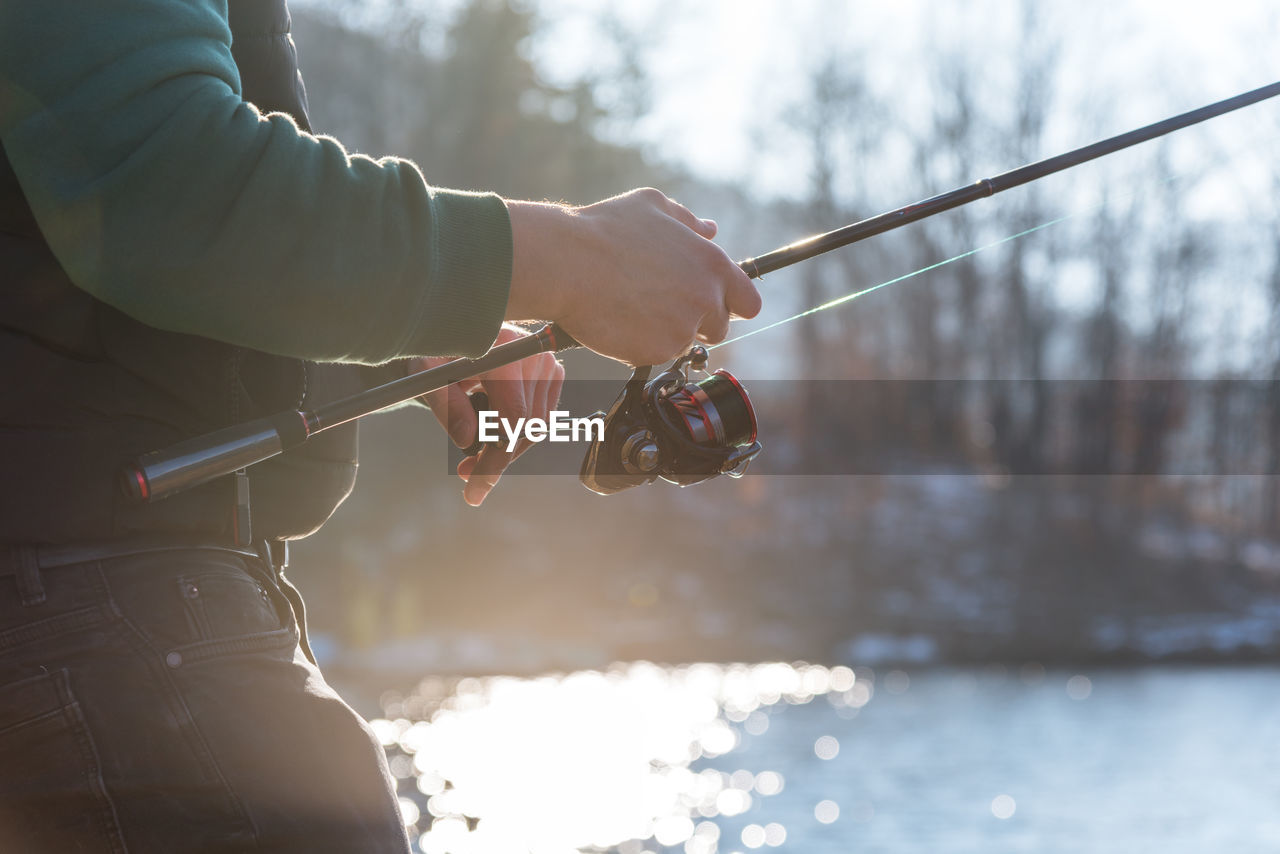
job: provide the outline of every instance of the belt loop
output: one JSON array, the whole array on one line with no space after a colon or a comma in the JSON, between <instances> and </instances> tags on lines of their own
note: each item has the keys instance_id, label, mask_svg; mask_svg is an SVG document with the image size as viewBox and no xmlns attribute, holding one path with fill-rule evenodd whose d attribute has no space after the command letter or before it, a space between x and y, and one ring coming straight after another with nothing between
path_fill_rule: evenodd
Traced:
<instances>
[{"instance_id":1,"label":"belt loop","mask_svg":"<svg viewBox=\"0 0 1280 854\"><path fill-rule=\"evenodd\" d=\"M279 575L280 570L275 561L271 541L265 540L260 540L252 546L274 579Z\"/></svg>"},{"instance_id":2,"label":"belt loop","mask_svg":"<svg viewBox=\"0 0 1280 854\"><path fill-rule=\"evenodd\" d=\"M241 468L234 473L234 483L233 487L235 499L233 511L232 526L233 541L236 546L248 546L253 544L250 481L246 469Z\"/></svg>"},{"instance_id":3,"label":"belt loop","mask_svg":"<svg viewBox=\"0 0 1280 854\"><path fill-rule=\"evenodd\" d=\"M280 576L289 564L289 552L288 541L280 540L261 540L253 546L263 561L275 576Z\"/></svg>"},{"instance_id":4,"label":"belt loop","mask_svg":"<svg viewBox=\"0 0 1280 854\"><path fill-rule=\"evenodd\" d=\"M14 573L22 604L26 606L39 605L46 601L46 592L41 579L37 551L34 547L19 546L11 548L7 557Z\"/></svg>"},{"instance_id":5,"label":"belt loop","mask_svg":"<svg viewBox=\"0 0 1280 854\"><path fill-rule=\"evenodd\" d=\"M288 541L263 540L256 543L256 549L271 572L278 587L289 603L299 634L299 647L312 665L319 666L309 642L306 621L305 605L300 593L284 575L284 570L288 563Z\"/></svg>"}]
</instances>

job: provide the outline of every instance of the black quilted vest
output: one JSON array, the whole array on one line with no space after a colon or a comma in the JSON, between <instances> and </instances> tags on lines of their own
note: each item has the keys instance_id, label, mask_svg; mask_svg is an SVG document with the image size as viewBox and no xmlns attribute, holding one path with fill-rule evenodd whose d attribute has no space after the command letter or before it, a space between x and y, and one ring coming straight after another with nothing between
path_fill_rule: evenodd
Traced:
<instances>
[{"instance_id":1,"label":"black quilted vest","mask_svg":"<svg viewBox=\"0 0 1280 854\"><path fill-rule=\"evenodd\" d=\"M228 477L151 505L134 504L117 488L116 475L122 463L146 451L240 421L350 393L359 387L361 373L353 366L321 365L264 354L198 337L162 331L141 324L76 288L63 272L40 233L6 157L0 156L0 544L28 544L113 539L151 533L229 539L233 512L233 485ZM292 452L250 469L254 538L300 537L316 529L349 493L357 471L355 425L326 433ZM305 94L291 37L285 0L229 0L234 57L242 77L243 97L263 111L285 111L309 129Z\"/></svg>"}]
</instances>

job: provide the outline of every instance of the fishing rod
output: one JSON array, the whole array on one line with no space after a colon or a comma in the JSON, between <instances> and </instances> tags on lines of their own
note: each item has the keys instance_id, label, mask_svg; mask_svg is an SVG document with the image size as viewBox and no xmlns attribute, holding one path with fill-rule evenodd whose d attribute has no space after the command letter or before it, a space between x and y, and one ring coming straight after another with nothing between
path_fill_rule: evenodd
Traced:
<instances>
[{"instance_id":1,"label":"fishing rod","mask_svg":"<svg viewBox=\"0 0 1280 854\"><path fill-rule=\"evenodd\" d=\"M590 445L580 471L580 479L592 491L607 495L660 478L686 486L722 474L740 476L760 450L755 413L741 383L724 369L706 372L707 348L696 346L651 380L652 366L637 366L610 410L596 414L605 421L604 436ZM582 345L557 324L548 324L529 336L495 347L479 358L454 360L310 410L291 410L196 437L138 458L123 469L120 480L127 494L140 501L154 501L244 469L297 446L320 432L539 353L568 351ZM1279 81L1020 168L1014 169L739 262L740 268L753 279L783 268L1193 125L1280 95Z\"/></svg>"}]
</instances>

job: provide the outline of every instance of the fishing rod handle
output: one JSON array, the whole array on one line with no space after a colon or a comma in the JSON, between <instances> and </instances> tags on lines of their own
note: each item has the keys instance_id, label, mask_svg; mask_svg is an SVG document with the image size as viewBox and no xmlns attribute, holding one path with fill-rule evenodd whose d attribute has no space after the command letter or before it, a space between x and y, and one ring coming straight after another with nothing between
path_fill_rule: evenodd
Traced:
<instances>
[{"instance_id":1,"label":"fishing rod handle","mask_svg":"<svg viewBox=\"0 0 1280 854\"><path fill-rule=\"evenodd\" d=\"M126 494L138 501L155 501L237 471L277 455L305 441L311 435L436 390L496 368L542 352L562 352L582 345L560 327L551 323L532 334L496 347L477 359L457 359L316 408L313 412L290 410L185 440L162 450L147 453L125 467L119 479Z\"/></svg>"},{"instance_id":2,"label":"fishing rod handle","mask_svg":"<svg viewBox=\"0 0 1280 854\"><path fill-rule=\"evenodd\" d=\"M146 453L125 467L121 474L121 484L126 494L138 501L155 501L265 460L305 441L309 432L306 414L298 411L285 411L275 415L232 426L177 443L162 450Z\"/></svg>"}]
</instances>

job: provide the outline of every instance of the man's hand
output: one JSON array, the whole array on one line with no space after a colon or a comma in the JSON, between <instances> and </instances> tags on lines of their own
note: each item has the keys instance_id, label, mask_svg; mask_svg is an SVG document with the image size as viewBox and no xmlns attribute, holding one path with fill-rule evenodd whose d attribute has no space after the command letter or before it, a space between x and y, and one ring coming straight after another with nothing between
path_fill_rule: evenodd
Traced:
<instances>
[{"instance_id":1,"label":"man's hand","mask_svg":"<svg viewBox=\"0 0 1280 854\"><path fill-rule=\"evenodd\" d=\"M747 275L710 239L716 234L716 223L695 217L690 211L655 189L641 189L581 208L523 202L508 202L514 239L513 272L507 319L555 320L584 345L604 355L632 364L658 364L675 357L696 340L712 345L727 338L730 317L754 317L761 308L761 297Z\"/></svg>"},{"instance_id":2,"label":"man's hand","mask_svg":"<svg viewBox=\"0 0 1280 854\"><path fill-rule=\"evenodd\" d=\"M542 353L425 395L426 400L454 443L462 449L471 446L477 438L478 420L467 393L482 389L489 398L489 407L513 422L518 418L548 418L550 410L557 404L565 374L563 366L552 354ZM522 438L512 453L507 453L505 437L502 442L483 447L479 454L465 457L456 470L465 483L464 499L470 506L479 506L494 486L507 466L531 445ZM436 366L450 360L431 357L410 360L409 370L417 371ZM529 334L519 329L503 327L494 345L503 344Z\"/></svg>"},{"instance_id":3,"label":"man's hand","mask_svg":"<svg viewBox=\"0 0 1280 854\"><path fill-rule=\"evenodd\" d=\"M700 219L656 189L640 189L584 207L508 201L514 244L513 274L507 309L507 319L555 321L591 350L630 364L660 364L681 353L696 340L712 345L726 339L731 317L753 317L760 311L761 297L748 277L712 240L717 231L714 221ZM558 400L565 369L551 354L540 354L427 395L428 402L456 445L466 449L477 439L478 421L467 394L481 388L501 418L547 418ZM481 504L505 468L531 444L522 439L512 453L501 442L461 461L457 473L465 480L464 499L473 506ZM436 366L446 359L426 358L410 360L412 371ZM500 345L527 333L505 326L495 343Z\"/></svg>"}]
</instances>

